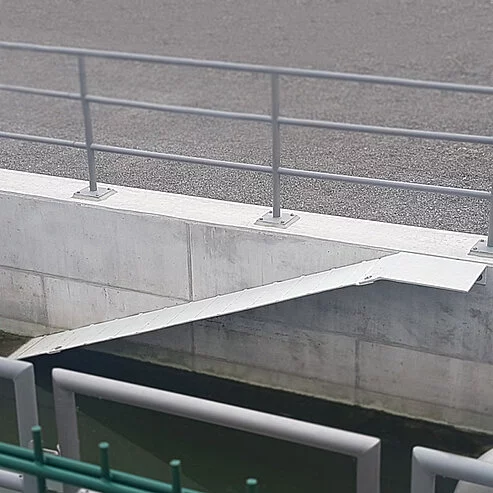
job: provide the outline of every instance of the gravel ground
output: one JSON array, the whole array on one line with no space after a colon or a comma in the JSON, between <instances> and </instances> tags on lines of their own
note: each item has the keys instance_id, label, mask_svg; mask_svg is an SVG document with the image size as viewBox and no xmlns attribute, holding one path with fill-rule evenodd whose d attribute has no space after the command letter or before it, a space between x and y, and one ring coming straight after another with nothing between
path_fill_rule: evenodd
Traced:
<instances>
[{"instance_id":1,"label":"gravel ground","mask_svg":"<svg viewBox=\"0 0 493 493\"><path fill-rule=\"evenodd\" d=\"M493 85L493 0L220 0L42 0L0 0L0 38L6 40L334 70ZM282 128L282 162L284 166L384 178L489 190L493 150L486 146L370 136L309 129ZM490 135L493 112L493 97L371 86L348 83L281 78L281 111L282 115ZM263 125L99 106L93 106L95 140L102 143L268 165L270 157L270 129ZM291 178L282 178L282 205L287 208L485 234L488 214L487 203L475 200ZM90 93L165 103L254 112L269 111L269 79L260 75L88 60ZM97 158L99 180L111 183L265 205L270 204L270 180L264 175L98 153ZM80 140L83 136L81 110L77 103L0 92L0 129ZM73 59L48 55L38 56L0 51L0 82L77 91L76 65ZM3 140L0 144L0 167L79 178L87 177L83 151Z\"/></svg>"}]
</instances>

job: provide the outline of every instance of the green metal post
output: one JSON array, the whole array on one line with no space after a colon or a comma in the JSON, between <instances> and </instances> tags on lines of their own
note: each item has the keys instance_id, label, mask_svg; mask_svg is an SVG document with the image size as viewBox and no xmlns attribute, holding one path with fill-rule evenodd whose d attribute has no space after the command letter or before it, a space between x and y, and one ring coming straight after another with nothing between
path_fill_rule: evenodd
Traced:
<instances>
[{"instance_id":1,"label":"green metal post","mask_svg":"<svg viewBox=\"0 0 493 493\"><path fill-rule=\"evenodd\" d=\"M0 467L13 471L24 473L37 478L38 493L46 493L46 480L50 479L63 484L105 493L202 493L191 489L182 488L181 479L181 463L178 459L170 462L172 477L172 484L165 483L111 469L109 457L109 444L105 442L99 443L100 459L99 466L72 459L44 453L40 426L34 426L32 432L33 450L15 445L0 442ZM246 493L257 493L257 481L249 478L246 483Z\"/></svg>"},{"instance_id":2,"label":"green metal post","mask_svg":"<svg viewBox=\"0 0 493 493\"><path fill-rule=\"evenodd\" d=\"M246 480L246 493L257 493L258 489L258 484L257 480L253 478L250 478Z\"/></svg>"},{"instance_id":3,"label":"green metal post","mask_svg":"<svg viewBox=\"0 0 493 493\"><path fill-rule=\"evenodd\" d=\"M171 460L170 464L172 471L172 493L180 493L182 492L181 483L181 462L178 460Z\"/></svg>"},{"instance_id":4,"label":"green metal post","mask_svg":"<svg viewBox=\"0 0 493 493\"><path fill-rule=\"evenodd\" d=\"M39 465L44 465L44 454L41 433L41 427L38 425L32 427L31 432L32 430L33 446L35 463ZM46 489L46 480L42 475L37 475L37 481L38 493L45 493Z\"/></svg>"},{"instance_id":5,"label":"green metal post","mask_svg":"<svg viewBox=\"0 0 493 493\"><path fill-rule=\"evenodd\" d=\"M101 478L108 481L111 481L111 473L109 463L109 444L106 442L102 442L99 444L100 456Z\"/></svg>"}]
</instances>

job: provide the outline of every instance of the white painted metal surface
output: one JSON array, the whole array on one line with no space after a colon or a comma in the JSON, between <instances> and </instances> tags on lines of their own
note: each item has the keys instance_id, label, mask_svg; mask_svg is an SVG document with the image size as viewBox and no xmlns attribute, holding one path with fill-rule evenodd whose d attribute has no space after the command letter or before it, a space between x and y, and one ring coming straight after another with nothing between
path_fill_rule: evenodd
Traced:
<instances>
[{"instance_id":1,"label":"white painted metal surface","mask_svg":"<svg viewBox=\"0 0 493 493\"><path fill-rule=\"evenodd\" d=\"M62 351L115 339L127 337L200 320L226 315L354 285L364 285L383 280L462 292L468 292L487 266L481 263L406 253L396 253L379 259L363 262L318 273L201 300L101 323L34 338L16 351L9 357L18 359Z\"/></svg>"},{"instance_id":2,"label":"white painted metal surface","mask_svg":"<svg viewBox=\"0 0 493 493\"><path fill-rule=\"evenodd\" d=\"M464 481L459 481L453 493L493 493L493 487L484 486ZM493 464L493 449L490 449L479 457L478 460L491 464Z\"/></svg>"},{"instance_id":3,"label":"white painted metal surface","mask_svg":"<svg viewBox=\"0 0 493 493\"><path fill-rule=\"evenodd\" d=\"M378 260L371 262L372 266L361 283L356 283L360 285L380 280L384 280L457 291L468 292L487 266L480 264L474 265L470 262L437 257L404 253L399 253L390 255Z\"/></svg>"}]
</instances>

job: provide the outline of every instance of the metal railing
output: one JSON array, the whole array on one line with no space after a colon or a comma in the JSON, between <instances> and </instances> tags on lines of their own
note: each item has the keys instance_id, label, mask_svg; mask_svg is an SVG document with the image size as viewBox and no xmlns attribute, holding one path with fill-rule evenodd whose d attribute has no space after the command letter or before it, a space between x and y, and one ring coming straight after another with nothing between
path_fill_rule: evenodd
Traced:
<instances>
[{"instance_id":1,"label":"metal railing","mask_svg":"<svg viewBox=\"0 0 493 493\"><path fill-rule=\"evenodd\" d=\"M37 493L45 493L47 489L47 479L75 487L78 493L93 491L105 493L200 493L200 492L182 487L181 472L181 464L179 460L172 460L170 464L172 480L171 484L115 470L110 467L109 445L106 441L99 444L100 466L75 460L44 453L40 426L33 426L32 431L33 450L0 442L0 466L5 467L12 471L31 474L37 478ZM246 481L245 493L258 493L257 480L249 477ZM20 491L16 487L8 489Z\"/></svg>"},{"instance_id":2,"label":"metal railing","mask_svg":"<svg viewBox=\"0 0 493 493\"><path fill-rule=\"evenodd\" d=\"M284 227L297 218L281 213L280 192L280 176L291 176L418 191L484 199L490 201L490 210L487 247L493 249L493 194L489 191L354 176L281 167L280 138L280 126L284 125L392 136L482 144L493 144L493 136L476 135L346 123L329 121L294 118L281 116L279 100L279 80L281 76L323 79L434 90L493 95L493 87L439 82L347 73L203 60L141 54L5 42L0 42L0 48L5 49L65 55L76 57L78 61L79 93L64 92L12 85L0 84L0 90L81 101L84 120L85 141L81 142L40 136L0 131L0 137L25 141L57 145L86 150L89 173L89 187L75 195L81 197L99 199L112 192L108 189L98 189L96 174L95 151L112 153L242 170L270 173L272 177L272 212L263 217L263 224ZM270 124L272 133L272 149L271 166L173 154L106 145L95 142L92 130L90 103L144 109L175 113L240 120ZM179 106L105 97L88 94L85 65L85 58L95 58L119 60L265 74L271 77L271 114L267 115Z\"/></svg>"},{"instance_id":3,"label":"metal railing","mask_svg":"<svg viewBox=\"0 0 493 493\"><path fill-rule=\"evenodd\" d=\"M31 427L33 440L26 433L28 421L37 422L36 403L32 364L0 358L0 376L16 380L16 396L23 396L16 405L18 415L25 416L27 411L18 405L25 404L32 416L27 420L22 418L22 447L0 443L0 466L29 475L29 486L15 473L0 470L0 486L13 491L45 491L46 479L64 483L64 492L82 492L78 488L87 488L108 493L138 493L136 489L150 493L199 493L181 487L179 461L171 461L173 484L168 484L110 469L108 443L100 444L100 466L79 462L80 456L75 395L79 394L188 418L335 452L355 457L357 461L356 493L378 493L380 489L380 460L381 444L378 438L292 419L125 382L57 368L52 371L56 422L62 457L44 453L39 426ZM486 486L493 487L493 464L481 460L421 447L414 447L412 457L410 493L434 493L436 475ZM256 493L256 480L248 479L246 493Z\"/></svg>"},{"instance_id":4,"label":"metal railing","mask_svg":"<svg viewBox=\"0 0 493 493\"><path fill-rule=\"evenodd\" d=\"M31 428L38 424L37 394L35 386L34 369L31 363L0 358L0 378L9 379L13 384L16 410L19 444L23 447L29 447L31 440ZM36 482L35 478L31 476L21 477L17 474L0 469L0 487L21 491L25 493L36 493Z\"/></svg>"},{"instance_id":5,"label":"metal railing","mask_svg":"<svg viewBox=\"0 0 493 493\"><path fill-rule=\"evenodd\" d=\"M80 456L75 397L75 393L187 418L278 439L351 456L356 459L356 493L380 493L380 439L364 435L243 408L134 384L57 368L52 373L55 411L60 449L63 456L78 460ZM69 487L64 490L65 493L76 493Z\"/></svg>"},{"instance_id":6,"label":"metal railing","mask_svg":"<svg viewBox=\"0 0 493 493\"><path fill-rule=\"evenodd\" d=\"M471 458L432 449L421 447L417 447L413 448L412 463L411 488L411 493L435 493L435 486L436 476L440 476L463 481L492 488L493 486L493 465L478 459Z\"/></svg>"}]
</instances>

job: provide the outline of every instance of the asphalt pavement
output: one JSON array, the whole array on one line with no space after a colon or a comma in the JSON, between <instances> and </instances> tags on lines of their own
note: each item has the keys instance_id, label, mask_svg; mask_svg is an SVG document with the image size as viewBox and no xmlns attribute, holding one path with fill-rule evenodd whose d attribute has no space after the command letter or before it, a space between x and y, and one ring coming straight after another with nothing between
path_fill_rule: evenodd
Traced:
<instances>
[{"instance_id":1,"label":"asphalt pavement","mask_svg":"<svg viewBox=\"0 0 493 493\"><path fill-rule=\"evenodd\" d=\"M145 0L0 0L0 40L47 44L384 75L486 85L493 85L493 0ZM491 189L493 154L491 146L375 136L325 130L282 128L282 166L487 190ZM282 77L281 82L281 114L285 116L487 135L493 135L493 97ZM166 152L262 164L270 164L270 129L265 125L93 105L95 142ZM127 62L88 60L88 85L91 94L218 109L266 113L271 109L269 79L262 75L158 66ZM295 178L282 178L282 205L286 208L485 234L488 221L488 205L485 201ZM107 154L97 153L98 179L110 183L236 201L270 205L271 184L267 175ZM80 103L0 92L0 130L80 140L84 139ZM78 91L76 61L67 57L0 51L0 82L62 90ZM84 151L0 139L0 167L78 178L87 178Z\"/></svg>"}]
</instances>

